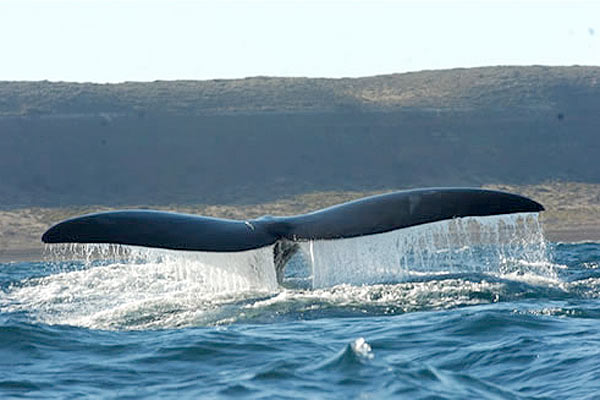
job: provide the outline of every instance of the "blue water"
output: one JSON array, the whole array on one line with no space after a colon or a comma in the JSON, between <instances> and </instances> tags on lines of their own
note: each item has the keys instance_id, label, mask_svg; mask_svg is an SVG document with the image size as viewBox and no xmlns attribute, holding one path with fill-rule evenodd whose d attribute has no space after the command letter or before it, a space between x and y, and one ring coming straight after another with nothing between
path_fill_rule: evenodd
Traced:
<instances>
[{"instance_id":1,"label":"blue water","mask_svg":"<svg viewBox=\"0 0 600 400\"><path fill-rule=\"evenodd\" d=\"M525 249L507 268L506 254L513 256L500 242L488 243L475 250L462 245L452 251L462 254L448 263L419 253L400 268L364 272L362 284L353 265L344 276L345 259L333 269L319 271L321 281L315 285L316 266L326 268L336 261L329 256L318 261L317 244L307 245L302 256L291 262L284 287L274 284L267 268L259 270L269 255L264 251L231 259L209 258L209 262L230 266L223 270L204 265L208 262L166 253L157 258L93 261L48 260L43 262L0 264L0 398L227 398L236 397L257 398L540 398L600 398L600 243L551 244L530 237L517 245ZM532 242L544 251L531 260ZM346 255L352 251L334 244Z\"/></svg>"}]
</instances>

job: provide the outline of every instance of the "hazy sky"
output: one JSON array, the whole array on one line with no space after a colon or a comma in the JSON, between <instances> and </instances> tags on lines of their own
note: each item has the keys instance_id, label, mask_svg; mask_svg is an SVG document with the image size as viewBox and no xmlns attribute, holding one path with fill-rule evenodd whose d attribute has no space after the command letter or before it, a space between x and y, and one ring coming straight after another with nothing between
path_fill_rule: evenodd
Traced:
<instances>
[{"instance_id":1,"label":"hazy sky","mask_svg":"<svg viewBox=\"0 0 600 400\"><path fill-rule=\"evenodd\" d=\"M584 65L600 65L600 1L309 1L277 1L77 0L67 1L45 0L0 0L0 80L57 80L106 82L187 79L235 78L260 75L327 77L362 76L429 69L507 64Z\"/></svg>"}]
</instances>

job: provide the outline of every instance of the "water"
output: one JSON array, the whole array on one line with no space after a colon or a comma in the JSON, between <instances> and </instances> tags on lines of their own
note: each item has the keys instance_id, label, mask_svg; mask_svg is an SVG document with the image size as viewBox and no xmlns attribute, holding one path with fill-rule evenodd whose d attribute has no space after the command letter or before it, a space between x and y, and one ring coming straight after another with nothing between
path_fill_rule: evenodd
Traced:
<instances>
[{"instance_id":1,"label":"water","mask_svg":"<svg viewBox=\"0 0 600 400\"><path fill-rule=\"evenodd\" d=\"M392 232L367 238L307 243L289 263L283 287L276 283L271 248L233 254L187 253L109 246L76 246L50 249L45 262L0 264L0 398L137 398L141 397L360 398L598 398L600 394L600 243L560 244L544 242L535 214L504 217L468 218Z\"/></svg>"}]
</instances>

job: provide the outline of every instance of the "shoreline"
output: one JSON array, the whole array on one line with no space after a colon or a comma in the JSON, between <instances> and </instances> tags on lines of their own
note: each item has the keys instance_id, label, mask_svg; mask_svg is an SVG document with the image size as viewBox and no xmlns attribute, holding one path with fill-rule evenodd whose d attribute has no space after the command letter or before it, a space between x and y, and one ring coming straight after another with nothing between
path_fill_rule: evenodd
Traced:
<instances>
[{"instance_id":1,"label":"shoreline","mask_svg":"<svg viewBox=\"0 0 600 400\"><path fill-rule=\"evenodd\" d=\"M547 241L553 243L600 243L600 227L596 228L591 228L578 230L576 229L566 229L558 231L554 230L548 231L544 231L544 236Z\"/></svg>"},{"instance_id":2,"label":"shoreline","mask_svg":"<svg viewBox=\"0 0 600 400\"><path fill-rule=\"evenodd\" d=\"M44 260L44 247L38 248L20 248L8 249L0 250L0 263L7 264L11 263L30 262L40 262Z\"/></svg>"},{"instance_id":3,"label":"shoreline","mask_svg":"<svg viewBox=\"0 0 600 400\"><path fill-rule=\"evenodd\" d=\"M600 243L600 227L595 228L589 228L580 230L574 229L552 230L548 231L544 230L544 237L547 242L555 244L562 243ZM38 247L32 248L13 248L0 250L0 263L5 264L27 262L40 262L44 261L45 248L42 244Z\"/></svg>"}]
</instances>

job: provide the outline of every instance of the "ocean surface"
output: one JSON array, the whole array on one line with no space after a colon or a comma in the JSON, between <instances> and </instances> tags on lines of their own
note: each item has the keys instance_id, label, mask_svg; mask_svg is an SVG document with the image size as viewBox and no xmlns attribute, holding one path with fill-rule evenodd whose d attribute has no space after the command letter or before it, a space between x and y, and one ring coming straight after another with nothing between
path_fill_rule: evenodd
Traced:
<instances>
[{"instance_id":1,"label":"ocean surface","mask_svg":"<svg viewBox=\"0 0 600 400\"><path fill-rule=\"evenodd\" d=\"M420 226L363 238L301 243L301 251L289 262L282 285L276 281L271 247L239 253L195 253L112 246L65 246L48 248L44 262L0 263L0 398L311 398L589 399L600 398L600 243L561 244L545 242L536 214L500 217L468 218Z\"/></svg>"}]
</instances>

